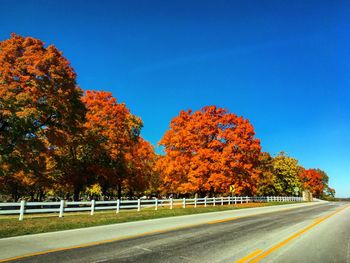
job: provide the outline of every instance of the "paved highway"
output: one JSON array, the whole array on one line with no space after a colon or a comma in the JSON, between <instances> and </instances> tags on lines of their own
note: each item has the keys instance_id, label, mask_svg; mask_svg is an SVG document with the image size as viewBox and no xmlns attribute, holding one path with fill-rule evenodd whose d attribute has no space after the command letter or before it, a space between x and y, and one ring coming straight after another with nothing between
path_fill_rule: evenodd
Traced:
<instances>
[{"instance_id":1,"label":"paved highway","mask_svg":"<svg viewBox=\"0 0 350 263\"><path fill-rule=\"evenodd\" d=\"M233 263L254 262L333 262L350 263L350 208L348 203L325 203L319 205L285 209L281 211L238 217L234 217L213 221L203 224L195 225L152 234L145 234L124 240L103 243L98 245L70 249L28 257L18 258L11 262L146 262L229 262Z\"/></svg>"}]
</instances>

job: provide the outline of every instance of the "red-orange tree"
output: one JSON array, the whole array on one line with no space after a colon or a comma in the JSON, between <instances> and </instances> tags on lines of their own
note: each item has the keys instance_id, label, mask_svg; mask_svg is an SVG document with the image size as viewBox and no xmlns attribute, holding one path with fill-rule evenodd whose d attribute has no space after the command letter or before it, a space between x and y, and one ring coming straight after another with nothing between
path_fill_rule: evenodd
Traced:
<instances>
[{"instance_id":1,"label":"red-orange tree","mask_svg":"<svg viewBox=\"0 0 350 263\"><path fill-rule=\"evenodd\" d=\"M165 148L165 156L158 161L157 166L160 172L163 183L163 190L174 193L197 193L201 195L217 193L229 193L229 185L235 185L235 194L253 194L256 190L256 184L258 177L258 171L256 168L261 148L259 140L254 137L254 129L248 120L231 113L224 109L213 106L207 106L198 111L192 112L191 110L183 111L171 121L170 128L165 134L160 143Z\"/></svg>"},{"instance_id":2,"label":"red-orange tree","mask_svg":"<svg viewBox=\"0 0 350 263\"><path fill-rule=\"evenodd\" d=\"M323 193L324 190L326 186L324 183L324 174L319 171L320 170L312 169L308 169L302 171L299 176L301 181L302 181L304 188L310 190L314 197L322 197Z\"/></svg>"}]
</instances>

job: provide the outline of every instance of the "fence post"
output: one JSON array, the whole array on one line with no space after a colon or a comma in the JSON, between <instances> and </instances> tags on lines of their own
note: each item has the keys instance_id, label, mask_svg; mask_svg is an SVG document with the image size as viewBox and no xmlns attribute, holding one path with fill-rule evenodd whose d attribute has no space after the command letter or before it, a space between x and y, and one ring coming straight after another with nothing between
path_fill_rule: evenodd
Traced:
<instances>
[{"instance_id":1,"label":"fence post","mask_svg":"<svg viewBox=\"0 0 350 263\"><path fill-rule=\"evenodd\" d=\"M155 202L155 210L158 210L158 199L156 197Z\"/></svg>"},{"instance_id":2,"label":"fence post","mask_svg":"<svg viewBox=\"0 0 350 263\"><path fill-rule=\"evenodd\" d=\"M194 208L198 207L197 206L197 197L195 197L194 200Z\"/></svg>"},{"instance_id":3,"label":"fence post","mask_svg":"<svg viewBox=\"0 0 350 263\"><path fill-rule=\"evenodd\" d=\"M91 202L91 210L90 215L93 215L95 210L95 201L94 198Z\"/></svg>"},{"instance_id":4,"label":"fence post","mask_svg":"<svg viewBox=\"0 0 350 263\"><path fill-rule=\"evenodd\" d=\"M62 218L64 213L64 207L65 201L64 200L60 200L59 216L59 218Z\"/></svg>"},{"instance_id":5,"label":"fence post","mask_svg":"<svg viewBox=\"0 0 350 263\"><path fill-rule=\"evenodd\" d=\"M224 201L223 202L223 197L221 197L221 205L223 205Z\"/></svg>"},{"instance_id":6,"label":"fence post","mask_svg":"<svg viewBox=\"0 0 350 263\"><path fill-rule=\"evenodd\" d=\"M120 209L120 199L117 199L117 202L116 213L119 213Z\"/></svg>"},{"instance_id":7,"label":"fence post","mask_svg":"<svg viewBox=\"0 0 350 263\"><path fill-rule=\"evenodd\" d=\"M173 198L170 198L170 209L173 209Z\"/></svg>"},{"instance_id":8,"label":"fence post","mask_svg":"<svg viewBox=\"0 0 350 263\"><path fill-rule=\"evenodd\" d=\"M231 198L232 197L228 196L228 205L232 204L231 203Z\"/></svg>"},{"instance_id":9,"label":"fence post","mask_svg":"<svg viewBox=\"0 0 350 263\"><path fill-rule=\"evenodd\" d=\"M246 203L248 203L249 202L248 197L247 195L246 197Z\"/></svg>"},{"instance_id":10,"label":"fence post","mask_svg":"<svg viewBox=\"0 0 350 263\"><path fill-rule=\"evenodd\" d=\"M21 200L20 205L19 221L22 221L24 218L25 209L25 205L26 201L25 200Z\"/></svg>"},{"instance_id":11,"label":"fence post","mask_svg":"<svg viewBox=\"0 0 350 263\"><path fill-rule=\"evenodd\" d=\"M240 200L241 198L241 205L243 202L243 197L241 195Z\"/></svg>"},{"instance_id":12,"label":"fence post","mask_svg":"<svg viewBox=\"0 0 350 263\"><path fill-rule=\"evenodd\" d=\"M207 207L207 197L205 195L204 200L204 207Z\"/></svg>"},{"instance_id":13,"label":"fence post","mask_svg":"<svg viewBox=\"0 0 350 263\"><path fill-rule=\"evenodd\" d=\"M217 205L216 204L216 199L217 198L213 197L213 206Z\"/></svg>"},{"instance_id":14,"label":"fence post","mask_svg":"<svg viewBox=\"0 0 350 263\"><path fill-rule=\"evenodd\" d=\"M186 208L186 198L183 198L183 206L182 204L183 208Z\"/></svg>"},{"instance_id":15,"label":"fence post","mask_svg":"<svg viewBox=\"0 0 350 263\"><path fill-rule=\"evenodd\" d=\"M141 201L142 200L138 199L137 204L137 211L139 212L141 209Z\"/></svg>"}]
</instances>

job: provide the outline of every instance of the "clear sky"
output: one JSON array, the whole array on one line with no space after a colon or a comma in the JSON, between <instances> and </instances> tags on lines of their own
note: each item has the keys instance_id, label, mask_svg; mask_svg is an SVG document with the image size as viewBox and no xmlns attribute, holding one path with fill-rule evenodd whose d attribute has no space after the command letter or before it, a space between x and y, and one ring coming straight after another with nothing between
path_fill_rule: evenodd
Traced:
<instances>
[{"instance_id":1,"label":"clear sky","mask_svg":"<svg viewBox=\"0 0 350 263\"><path fill-rule=\"evenodd\" d=\"M171 1L95 0L76 1L32 0L28 1L0 0L1 13L0 20L0 40L8 39L11 32L42 39L47 44L55 44L71 62L78 75L78 83L84 89L101 89L109 91L121 102L125 102L132 112L144 120L143 137L156 145L168 127L170 121L182 109L198 109L206 105L216 105L249 119L255 128L257 137L261 139L263 150L275 155L282 150L294 157L306 168L321 168L329 174L331 186L335 188L339 197L350 196L350 51L350 2L338 0L267 1L261 0L204 1L176 0Z\"/></svg>"}]
</instances>

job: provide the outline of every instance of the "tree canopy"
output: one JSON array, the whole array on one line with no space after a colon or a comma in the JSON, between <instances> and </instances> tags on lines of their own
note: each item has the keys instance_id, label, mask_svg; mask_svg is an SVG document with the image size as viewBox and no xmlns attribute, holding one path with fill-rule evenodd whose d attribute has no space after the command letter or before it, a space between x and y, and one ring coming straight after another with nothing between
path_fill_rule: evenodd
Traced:
<instances>
[{"instance_id":1,"label":"tree canopy","mask_svg":"<svg viewBox=\"0 0 350 263\"><path fill-rule=\"evenodd\" d=\"M259 154L261 149L259 140L254 137L255 133L253 127L248 120L231 113L224 109L213 106L207 106L198 111L181 111L179 115L171 121L170 129L165 134L160 143L165 149L165 156L159 159L158 163L164 185L164 191L168 191L176 193L204 193L208 192L217 193L225 193L229 192L229 186L234 184L238 194L251 194L255 193L258 173L257 168Z\"/></svg>"}]
</instances>

